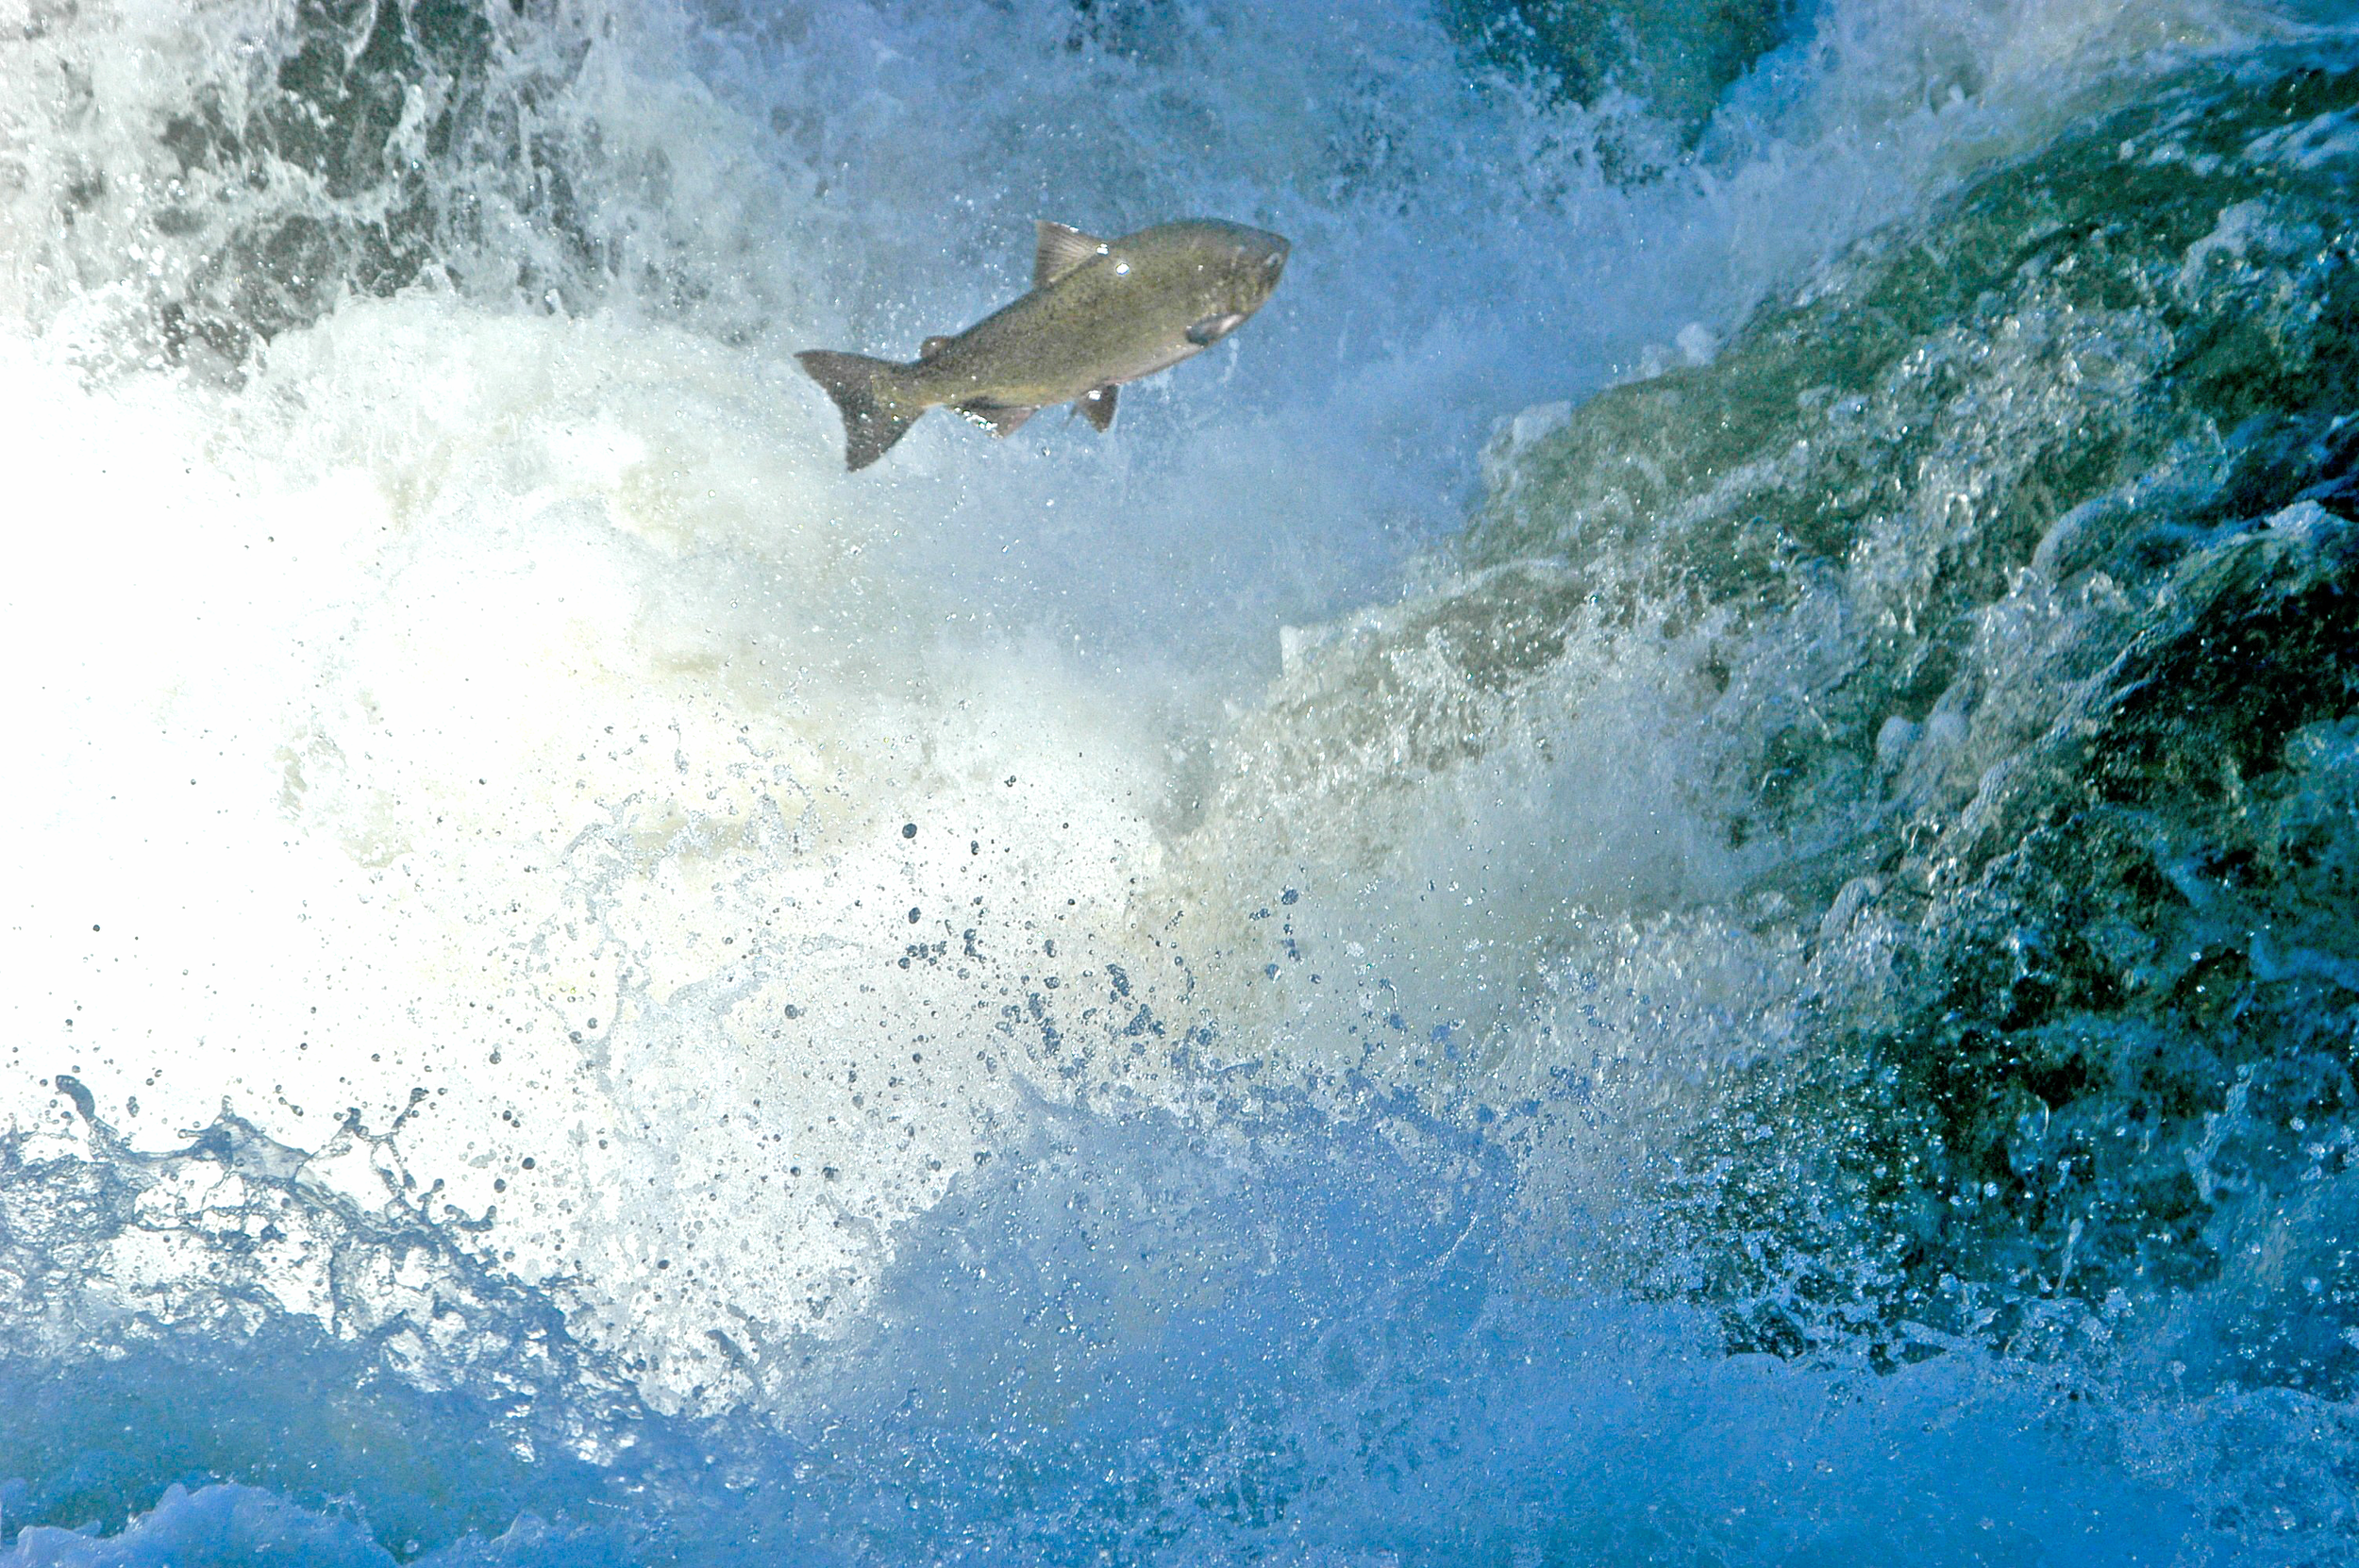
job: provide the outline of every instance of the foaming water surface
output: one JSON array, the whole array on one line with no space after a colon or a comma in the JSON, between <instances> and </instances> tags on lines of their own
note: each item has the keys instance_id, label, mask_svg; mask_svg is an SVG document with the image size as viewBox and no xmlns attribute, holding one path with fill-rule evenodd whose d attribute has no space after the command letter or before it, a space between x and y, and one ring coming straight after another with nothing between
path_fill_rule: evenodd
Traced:
<instances>
[{"instance_id":1,"label":"foaming water surface","mask_svg":"<svg viewBox=\"0 0 2359 1568\"><path fill-rule=\"evenodd\" d=\"M1926 0L1620 9L1129 4L69 6L0 7L0 471L8 475L7 1035L0 1070L0 1560L14 1562L1886 1561L2333 1562L2353 1546L2351 1031L2359 959L2331 918L2355 854L2348 642L2355 49L2339 5ZM1044 415L1011 441L935 419L859 475L796 348L905 354L1021 292L1035 216L1110 232L1199 213L1275 228L1295 249L1272 303L1220 348L1129 392L1110 434Z\"/></svg>"}]
</instances>

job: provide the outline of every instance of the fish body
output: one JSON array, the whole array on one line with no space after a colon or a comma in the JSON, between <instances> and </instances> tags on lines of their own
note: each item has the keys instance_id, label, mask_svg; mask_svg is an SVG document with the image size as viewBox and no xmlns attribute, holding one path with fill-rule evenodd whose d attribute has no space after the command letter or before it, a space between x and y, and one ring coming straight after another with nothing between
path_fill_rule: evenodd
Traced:
<instances>
[{"instance_id":1,"label":"fish body","mask_svg":"<svg viewBox=\"0 0 2359 1568\"><path fill-rule=\"evenodd\" d=\"M1282 272L1290 244L1275 234L1222 221L1193 220L1161 225L1110 242L1046 221L1038 225L1033 290L961 333L927 339L916 360L902 363L827 350L804 351L796 359L838 404L845 424L847 469L858 470L875 461L930 407L950 407L1007 436L1043 407L1068 402L1099 431L1112 425L1117 387L1167 368L1220 341L1264 304Z\"/></svg>"}]
</instances>

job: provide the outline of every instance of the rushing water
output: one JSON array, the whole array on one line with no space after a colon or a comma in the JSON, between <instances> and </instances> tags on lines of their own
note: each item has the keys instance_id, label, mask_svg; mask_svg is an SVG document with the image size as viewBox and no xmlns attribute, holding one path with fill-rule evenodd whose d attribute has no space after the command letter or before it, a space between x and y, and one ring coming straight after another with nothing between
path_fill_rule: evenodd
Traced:
<instances>
[{"instance_id":1,"label":"rushing water","mask_svg":"<svg viewBox=\"0 0 2359 1568\"><path fill-rule=\"evenodd\" d=\"M2340 1564L2359 1548L2359 16L2342 0L1722 0L1716 4L494 0L0 0L0 633L12 672L0 771L0 1563ZM904 352L1020 290L1035 216L1113 232L1184 214L1267 225L1295 243L1279 294L1221 348L1129 392L1110 435L1046 416L1006 442L941 417L857 476L796 348Z\"/></svg>"}]
</instances>

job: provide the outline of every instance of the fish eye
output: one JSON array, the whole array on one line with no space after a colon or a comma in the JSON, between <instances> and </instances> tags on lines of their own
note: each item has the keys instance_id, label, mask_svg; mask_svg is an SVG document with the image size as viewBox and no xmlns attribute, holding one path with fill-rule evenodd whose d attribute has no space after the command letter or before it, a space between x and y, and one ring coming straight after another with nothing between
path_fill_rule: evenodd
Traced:
<instances>
[{"instance_id":1,"label":"fish eye","mask_svg":"<svg viewBox=\"0 0 2359 1568\"><path fill-rule=\"evenodd\" d=\"M1130 265L1126 261L1118 261L1114 269L1116 275L1128 275L1130 271Z\"/></svg>"}]
</instances>

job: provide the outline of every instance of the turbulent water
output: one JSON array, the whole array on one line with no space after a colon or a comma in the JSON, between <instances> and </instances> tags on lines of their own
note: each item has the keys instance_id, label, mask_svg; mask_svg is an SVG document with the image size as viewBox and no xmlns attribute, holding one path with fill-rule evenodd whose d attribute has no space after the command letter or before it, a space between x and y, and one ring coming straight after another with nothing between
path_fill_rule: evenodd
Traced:
<instances>
[{"instance_id":1,"label":"turbulent water","mask_svg":"<svg viewBox=\"0 0 2359 1568\"><path fill-rule=\"evenodd\" d=\"M2359 11L2339 0L1434 0L1422 4L623 0L0 0L0 634L11 672L0 774L0 1564L2342 1564L2359 1552ZM1021 292L1036 216L1109 233L1191 214L1275 228L1295 249L1273 302L1220 348L1129 392L1110 434L1045 416L1007 442L943 417L857 476L797 348L906 353Z\"/></svg>"}]
</instances>

